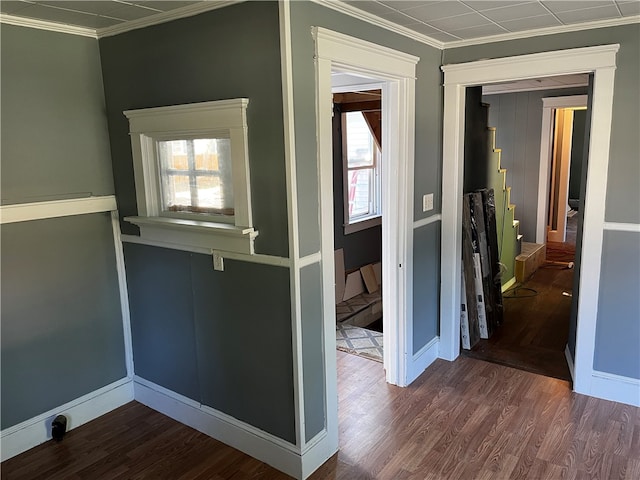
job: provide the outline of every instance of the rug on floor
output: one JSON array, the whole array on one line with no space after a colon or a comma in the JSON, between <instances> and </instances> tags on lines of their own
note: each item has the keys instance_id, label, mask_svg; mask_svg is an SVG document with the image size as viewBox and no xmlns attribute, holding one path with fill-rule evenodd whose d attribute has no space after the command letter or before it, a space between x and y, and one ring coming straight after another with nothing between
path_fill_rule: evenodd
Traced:
<instances>
[{"instance_id":1,"label":"rug on floor","mask_svg":"<svg viewBox=\"0 0 640 480\"><path fill-rule=\"evenodd\" d=\"M350 325L338 324L336 330L336 337L337 349L349 353L357 355L383 363L383 338L382 333Z\"/></svg>"}]
</instances>

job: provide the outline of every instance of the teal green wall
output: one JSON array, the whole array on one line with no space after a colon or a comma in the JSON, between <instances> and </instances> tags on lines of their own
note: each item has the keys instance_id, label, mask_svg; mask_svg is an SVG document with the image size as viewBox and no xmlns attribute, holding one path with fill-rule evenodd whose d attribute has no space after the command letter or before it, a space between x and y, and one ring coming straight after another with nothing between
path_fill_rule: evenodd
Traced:
<instances>
[{"instance_id":1,"label":"teal green wall","mask_svg":"<svg viewBox=\"0 0 640 480\"><path fill-rule=\"evenodd\" d=\"M2 134L0 152L2 174L0 184L2 204L8 204L114 194L101 72L97 43L95 39L3 24L0 33L2 82L0 112L2 120Z\"/></svg>"},{"instance_id":2,"label":"teal green wall","mask_svg":"<svg viewBox=\"0 0 640 480\"><path fill-rule=\"evenodd\" d=\"M123 114L124 110L244 97L250 99L247 112L250 176L254 227L260 232L254 244L258 253L288 256L288 242L280 54L278 10L276 2L246 2L182 19L101 39L99 43L103 70L115 183L121 217L137 214L136 199L128 121ZM137 234L137 227L121 221L123 233Z\"/></svg>"},{"instance_id":3,"label":"teal green wall","mask_svg":"<svg viewBox=\"0 0 640 480\"><path fill-rule=\"evenodd\" d=\"M293 78L298 204L300 216L300 250L302 255L312 254L320 250L319 201L316 128L314 50L315 46L311 33L311 26L319 26L404 52L420 57L416 70L416 128L414 185L415 189L414 218L418 220L440 212L442 131L442 96L440 64L441 52L436 49L321 6L311 2L291 2ZM438 332L439 271L434 271L434 261L440 257L440 238L430 234L419 237L425 240L414 247L414 255L423 259L414 263L414 281L425 288L420 293L421 299L413 305L413 329L418 335L412 350L417 351L434 338ZM434 193L434 211L422 213L422 195L426 193ZM312 292L302 291L303 295L321 296L320 290ZM303 312L303 317L311 312Z\"/></svg>"},{"instance_id":4,"label":"teal green wall","mask_svg":"<svg viewBox=\"0 0 640 480\"><path fill-rule=\"evenodd\" d=\"M2 248L0 265L2 306L1 313L1 429L8 428L126 377L124 340L113 234L110 213L101 213L6 224L0 230ZM1 187L3 205L114 194L98 45L95 39L3 24L0 30L1 83Z\"/></svg>"},{"instance_id":5,"label":"teal green wall","mask_svg":"<svg viewBox=\"0 0 640 480\"><path fill-rule=\"evenodd\" d=\"M620 43L615 74L612 127L607 190L605 221L610 222L628 223L634 225L640 224L640 190L637 186L640 175L640 142L638 134L640 125L640 24L596 29L465 47L444 50L444 65L488 58L495 58L562 49ZM629 332L637 332L637 295L617 297L607 286L614 259L621 255L635 258L635 242L631 240L617 241L604 241L602 255L602 268L596 338L595 367L609 373L640 378L637 368L629 368L629 361L640 364L640 354L636 344L631 351L628 345ZM629 285L637 289L638 279L626 269L617 276L616 285ZM573 353L575 345L575 336L569 337L569 347ZM610 316L613 311L621 315L612 322ZM576 324L571 324L571 332L576 332ZM631 237L639 235L635 232L630 232Z\"/></svg>"},{"instance_id":6,"label":"teal green wall","mask_svg":"<svg viewBox=\"0 0 640 480\"><path fill-rule=\"evenodd\" d=\"M125 250L136 374L295 444L295 421L289 268L226 260L224 272L214 271L211 256L127 243ZM252 203L254 224L259 233L255 243L257 253L288 257L288 240L278 5L274 2L245 2L186 18L101 39L100 44L116 191L122 217L137 213L128 123L123 110L243 97L249 98L247 117ZM135 227L122 221L126 233L137 234Z\"/></svg>"}]
</instances>

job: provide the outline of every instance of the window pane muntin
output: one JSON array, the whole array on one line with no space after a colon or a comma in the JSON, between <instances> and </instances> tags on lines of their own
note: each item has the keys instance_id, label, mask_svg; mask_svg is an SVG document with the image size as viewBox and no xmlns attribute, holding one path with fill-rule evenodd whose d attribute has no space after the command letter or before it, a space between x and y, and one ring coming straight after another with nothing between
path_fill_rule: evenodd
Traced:
<instances>
[{"instance_id":1,"label":"window pane muntin","mask_svg":"<svg viewBox=\"0 0 640 480\"><path fill-rule=\"evenodd\" d=\"M191 138L189 139L174 139L158 140L157 146L160 168L161 190L161 211L166 212L180 212L198 214L209 214L234 216L234 209L231 150L229 138Z\"/></svg>"}]
</instances>

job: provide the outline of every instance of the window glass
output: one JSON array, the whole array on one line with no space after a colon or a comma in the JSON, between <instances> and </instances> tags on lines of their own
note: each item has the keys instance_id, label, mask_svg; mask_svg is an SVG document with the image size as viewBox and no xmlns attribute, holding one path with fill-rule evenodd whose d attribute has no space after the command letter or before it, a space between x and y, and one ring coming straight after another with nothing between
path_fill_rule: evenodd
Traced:
<instances>
[{"instance_id":1,"label":"window glass","mask_svg":"<svg viewBox=\"0 0 640 480\"><path fill-rule=\"evenodd\" d=\"M230 139L225 138L209 138L205 139L186 139L163 141L158 142L163 212L177 212L197 214L234 215L233 182L232 177Z\"/></svg>"},{"instance_id":2,"label":"window glass","mask_svg":"<svg viewBox=\"0 0 640 480\"><path fill-rule=\"evenodd\" d=\"M348 223L374 216L379 215L379 179L378 170L380 153L370 128L361 111L346 112L346 167L347 171L346 186L346 196L345 200L348 204Z\"/></svg>"}]
</instances>

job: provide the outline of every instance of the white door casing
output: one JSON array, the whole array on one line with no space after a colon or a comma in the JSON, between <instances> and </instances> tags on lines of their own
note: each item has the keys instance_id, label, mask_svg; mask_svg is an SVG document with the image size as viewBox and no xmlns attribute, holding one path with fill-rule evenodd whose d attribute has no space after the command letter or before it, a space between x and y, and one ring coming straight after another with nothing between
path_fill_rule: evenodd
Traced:
<instances>
[{"instance_id":1,"label":"white door casing","mask_svg":"<svg viewBox=\"0 0 640 480\"><path fill-rule=\"evenodd\" d=\"M593 367L605 210L616 56L619 44L563 50L442 66L444 77L442 240L441 275L441 320L440 357L453 361L460 353L460 302L461 226L464 138L465 90L467 86L533 78L580 73L594 73L594 83L591 116L592 120L588 164L582 247L582 258L589 260L582 262L578 306L578 318L574 364L574 391L590 395L592 388Z\"/></svg>"},{"instance_id":2,"label":"white door casing","mask_svg":"<svg viewBox=\"0 0 640 480\"><path fill-rule=\"evenodd\" d=\"M413 176L415 112L415 66L417 57L315 26L312 31L316 46L316 92L318 155L320 178L320 207L323 290L324 353L327 401L327 428L331 436L334 431L337 439L337 376L335 360L335 324L333 212L332 94L331 71L350 72L381 81L382 87L383 132L382 157L394 161L382 161L382 213L383 272L384 338L384 361L387 382L403 386L407 383L407 354L411 345L412 309Z\"/></svg>"},{"instance_id":3,"label":"white door casing","mask_svg":"<svg viewBox=\"0 0 640 480\"><path fill-rule=\"evenodd\" d=\"M536 243L546 243L546 234L547 216L549 197L549 182L551 163L554 116L554 110L560 108L578 108L587 106L587 95L575 95L570 96L543 98L543 109L541 133L540 162L538 186L538 201L536 227Z\"/></svg>"}]
</instances>

